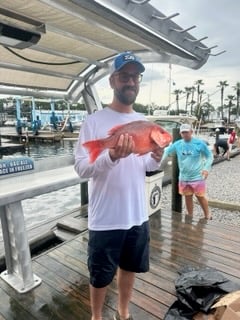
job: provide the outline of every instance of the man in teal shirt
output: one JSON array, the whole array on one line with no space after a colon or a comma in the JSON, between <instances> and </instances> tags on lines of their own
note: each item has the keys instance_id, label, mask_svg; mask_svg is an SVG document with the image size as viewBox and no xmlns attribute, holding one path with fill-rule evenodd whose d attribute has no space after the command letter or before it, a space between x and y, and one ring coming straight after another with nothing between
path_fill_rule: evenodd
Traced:
<instances>
[{"instance_id":1,"label":"man in teal shirt","mask_svg":"<svg viewBox=\"0 0 240 320\"><path fill-rule=\"evenodd\" d=\"M176 154L179 168L179 193L185 197L185 202L188 214L192 216L193 214L193 194L197 197L199 203L204 213L204 217L207 219L212 219L208 206L208 201L206 197L206 179L211 168L213 160L213 155L205 142L199 139L192 137L193 131L189 124L182 124L180 128L180 132L182 139L178 140L166 148L162 157L161 166L163 167L166 162L166 159L173 154Z\"/></svg>"}]
</instances>

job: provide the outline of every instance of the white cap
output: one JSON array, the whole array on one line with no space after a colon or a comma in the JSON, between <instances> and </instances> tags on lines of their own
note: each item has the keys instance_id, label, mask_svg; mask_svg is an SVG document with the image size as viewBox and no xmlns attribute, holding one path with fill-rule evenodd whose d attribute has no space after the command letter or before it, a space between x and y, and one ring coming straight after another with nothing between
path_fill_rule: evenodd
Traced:
<instances>
[{"instance_id":1,"label":"white cap","mask_svg":"<svg viewBox=\"0 0 240 320\"><path fill-rule=\"evenodd\" d=\"M190 132L192 129L191 125L186 123L184 125L183 123L180 127L180 133L185 132Z\"/></svg>"}]
</instances>

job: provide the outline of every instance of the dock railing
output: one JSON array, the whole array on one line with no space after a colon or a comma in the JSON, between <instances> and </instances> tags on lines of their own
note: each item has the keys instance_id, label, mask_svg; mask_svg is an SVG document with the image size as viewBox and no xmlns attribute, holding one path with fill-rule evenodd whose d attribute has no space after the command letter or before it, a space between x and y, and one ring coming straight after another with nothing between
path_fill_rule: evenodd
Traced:
<instances>
[{"instance_id":1,"label":"dock railing","mask_svg":"<svg viewBox=\"0 0 240 320\"><path fill-rule=\"evenodd\" d=\"M42 166L40 165L38 169L28 170L19 174L14 173L9 175L4 175L0 177L1 188L0 191L0 213L5 253L6 266L6 270L1 273L1 278L14 288L18 293L24 293L29 291L37 286L41 283L41 279L37 275L33 274L30 250L24 220L24 214L22 206L22 200L30 198L82 183L87 184L87 179L80 179L76 172L74 171L73 164L69 164L63 160L66 165L55 169L47 165ZM56 159L54 166L58 163Z\"/></svg>"},{"instance_id":2,"label":"dock railing","mask_svg":"<svg viewBox=\"0 0 240 320\"><path fill-rule=\"evenodd\" d=\"M1 185L0 194L0 213L5 253L6 266L6 270L1 273L1 278L5 281L20 293L28 292L40 284L41 280L37 275L33 274L30 250L24 219L24 214L21 201L44 194L79 184L81 185L81 205L87 204L88 200L87 187L88 179L80 179L74 169L73 165L74 159L71 157L61 157L33 162L31 158L25 157L19 159L4 161L0 160L0 181ZM164 173L161 171L157 171L146 176L146 199L147 209L150 215L161 209L162 191L162 181Z\"/></svg>"}]
</instances>

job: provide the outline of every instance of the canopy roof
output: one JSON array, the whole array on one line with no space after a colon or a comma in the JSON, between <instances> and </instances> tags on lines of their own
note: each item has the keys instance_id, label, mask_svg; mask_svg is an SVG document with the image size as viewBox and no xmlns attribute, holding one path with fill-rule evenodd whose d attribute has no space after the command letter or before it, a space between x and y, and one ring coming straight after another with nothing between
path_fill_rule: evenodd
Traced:
<instances>
[{"instance_id":1,"label":"canopy roof","mask_svg":"<svg viewBox=\"0 0 240 320\"><path fill-rule=\"evenodd\" d=\"M27 48L21 49L11 43L12 46L0 45L0 93L4 94L62 98L74 102L78 101L86 85L93 84L108 73L109 66L116 53L123 51L130 50L139 54L144 62L165 62L182 65L194 69L200 68L207 60L211 52L211 48L207 48L202 42L188 33L194 26L184 30L172 21L173 16L167 17L155 8L146 0L24 0L16 0L12 1L0 0L0 43L4 43L7 37L12 37L16 37L10 32L12 27L18 28L16 33L21 35L21 29L34 34L32 39L26 39L19 45Z\"/></svg>"}]
</instances>

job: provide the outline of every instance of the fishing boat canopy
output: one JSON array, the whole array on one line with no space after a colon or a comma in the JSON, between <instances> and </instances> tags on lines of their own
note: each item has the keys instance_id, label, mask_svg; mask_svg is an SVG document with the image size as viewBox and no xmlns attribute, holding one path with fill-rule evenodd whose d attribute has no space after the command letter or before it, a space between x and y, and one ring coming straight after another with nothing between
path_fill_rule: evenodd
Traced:
<instances>
[{"instance_id":1,"label":"fishing boat canopy","mask_svg":"<svg viewBox=\"0 0 240 320\"><path fill-rule=\"evenodd\" d=\"M78 101L81 96L85 97L85 101L93 98L98 108L100 103L94 90L94 84L100 79L107 75L112 60L119 52L129 50L138 54L144 63L151 62L157 62L177 64L194 69L200 68L208 59L212 49L205 46L202 42L206 37L199 39L194 38L188 31L196 27L182 28L171 20L179 13L166 16L154 7L149 0L46 0L24 0L4 1L0 0L0 7L0 94L6 94L18 96L30 96L44 98L57 98L64 99L73 103Z\"/></svg>"}]
</instances>

